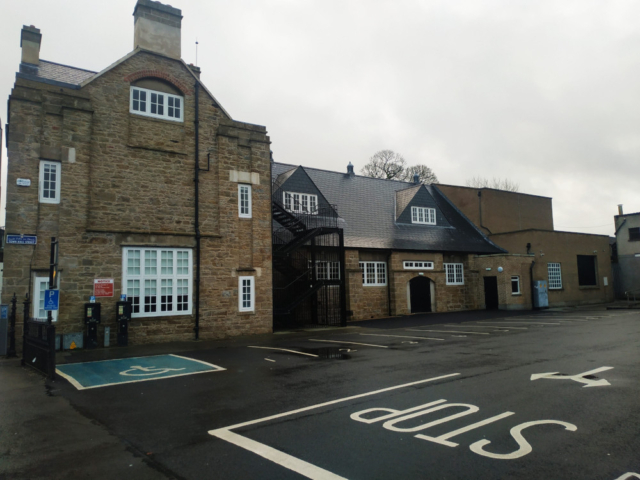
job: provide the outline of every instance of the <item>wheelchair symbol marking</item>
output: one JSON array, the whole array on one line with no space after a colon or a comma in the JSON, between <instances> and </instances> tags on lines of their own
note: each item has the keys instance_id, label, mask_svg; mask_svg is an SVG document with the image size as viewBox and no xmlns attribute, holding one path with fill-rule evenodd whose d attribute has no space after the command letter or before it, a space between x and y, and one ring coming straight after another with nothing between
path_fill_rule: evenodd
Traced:
<instances>
[{"instance_id":1,"label":"wheelchair symbol marking","mask_svg":"<svg viewBox=\"0 0 640 480\"><path fill-rule=\"evenodd\" d=\"M130 369L119 373L120 375L127 376L146 376L159 375L175 371L181 371L186 369L184 368L180 368L176 369L170 368L157 368L153 366L149 367L137 366L132 366ZM147 373L129 373L134 371L143 372Z\"/></svg>"}]
</instances>

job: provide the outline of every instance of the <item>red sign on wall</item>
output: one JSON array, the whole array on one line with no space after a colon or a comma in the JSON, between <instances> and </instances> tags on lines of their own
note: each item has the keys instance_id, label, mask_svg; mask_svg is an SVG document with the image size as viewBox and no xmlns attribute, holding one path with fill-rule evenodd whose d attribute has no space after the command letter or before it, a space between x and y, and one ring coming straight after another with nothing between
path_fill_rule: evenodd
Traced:
<instances>
[{"instance_id":1,"label":"red sign on wall","mask_svg":"<svg viewBox=\"0 0 640 480\"><path fill-rule=\"evenodd\" d=\"M94 297L114 297L114 279L94 279Z\"/></svg>"}]
</instances>

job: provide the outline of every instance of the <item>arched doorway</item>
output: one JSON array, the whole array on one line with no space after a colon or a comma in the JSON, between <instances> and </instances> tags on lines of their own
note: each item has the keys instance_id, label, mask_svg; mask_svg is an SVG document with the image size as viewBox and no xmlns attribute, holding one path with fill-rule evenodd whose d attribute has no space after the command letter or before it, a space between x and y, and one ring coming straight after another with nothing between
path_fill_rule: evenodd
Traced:
<instances>
[{"instance_id":1,"label":"arched doorway","mask_svg":"<svg viewBox=\"0 0 640 480\"><path fill-rule=\"evenodd\" d=\"M409 284L410 290L410 297L411 313L419 313L430 312L432 311L431 304L431 283L430 279L423 276L418 276L410 280Z\"/></svg>"}]
</instances>

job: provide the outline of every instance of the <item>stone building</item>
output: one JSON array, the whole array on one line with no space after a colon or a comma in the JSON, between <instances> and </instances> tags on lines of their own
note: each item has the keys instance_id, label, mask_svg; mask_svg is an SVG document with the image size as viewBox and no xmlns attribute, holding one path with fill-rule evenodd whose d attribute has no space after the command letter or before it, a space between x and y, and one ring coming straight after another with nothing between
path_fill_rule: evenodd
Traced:
<instances>
[{"instance_id":1,"label":"stone building","mask_svg":"<svg viewBox=\"0 0 640 480\"><path fill-rule=\"evenodd\" d=\"M624 215L622 205L619 205L619 214L614 217L615 226L616 248L616 255L618 274L616 278L619 283L619 297L624 299L631 298L640 299L640 212L625 214Z\"/></svg>"},{"instance_id":2,"label":"stone building","mask_svg":"<svg viewBox=\"0 0 640 480\"><path fill-rule=\"evenodd\" d=\"M101 338L107 325L115 342L115 302L125 293L134 305L129 335L130 344L270 332L272 327L270 143L265 127L235 121L200 80L200 69L181 60L181 10L154 1L138 0L134 12L134 44L131 52L99 73L39 59L42 36L38 28L25 26L21 34L22 59L9 100L8 129L7 234L37 235L37 245L6 245L3 304L15 293L22 299L27 293L32 300L31 317L46 318L42 295L48 284L50 237L59 239L59 269L60 309L55 319L58 333L84 332L83 306L94 293L95 280L113 281L113 296L97 297L102 306Z\"/></svg>"}]
</instances>

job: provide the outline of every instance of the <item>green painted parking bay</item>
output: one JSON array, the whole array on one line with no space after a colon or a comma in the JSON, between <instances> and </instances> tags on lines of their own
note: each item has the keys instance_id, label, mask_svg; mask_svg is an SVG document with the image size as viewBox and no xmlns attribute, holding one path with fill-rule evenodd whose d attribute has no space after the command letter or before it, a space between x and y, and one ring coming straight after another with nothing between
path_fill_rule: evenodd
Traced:
<instances>
[{"instance_id":1,"label":"green painted parking bay","mask_svg":"<svg viewBox=\"0 0 640 480\"><path fill-rule=\"evenodd\" d=\"M110 386L122 384L162 379L195 374L223 371L225 368L199 360L172 354L129 358L60 365L56 367L56 372L80 390Z\"/></svg>"}]
</instances>

